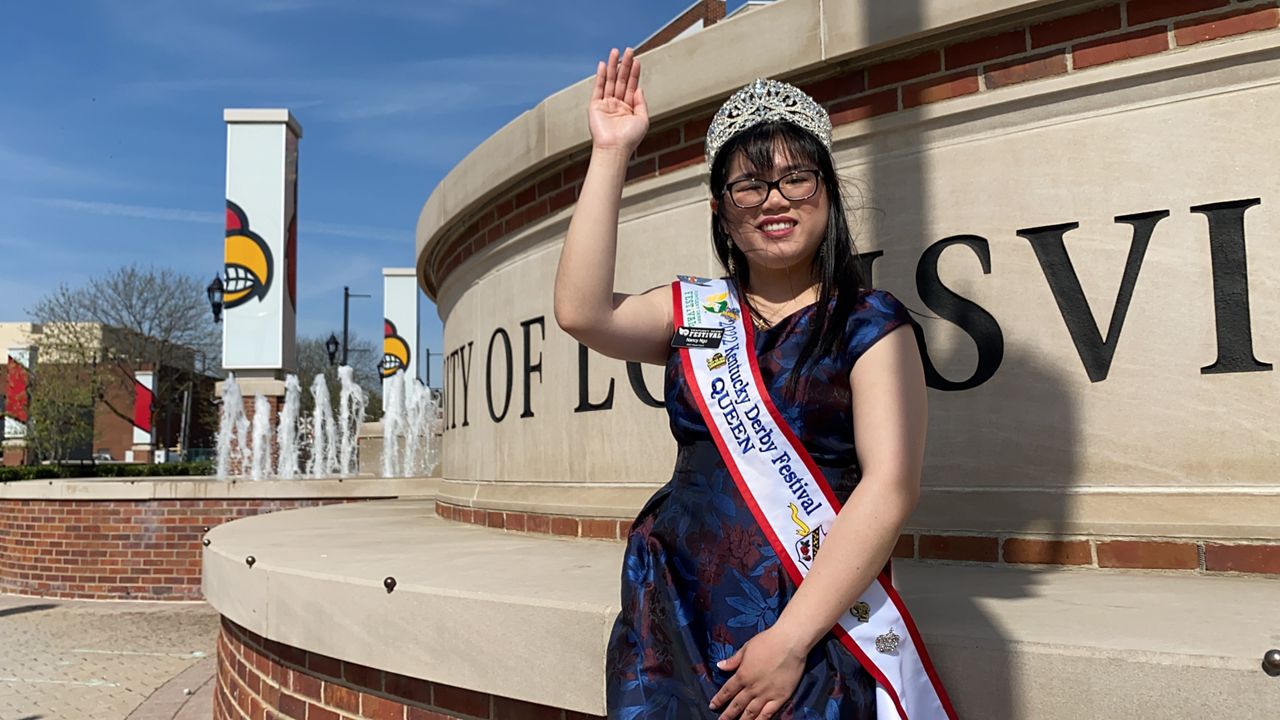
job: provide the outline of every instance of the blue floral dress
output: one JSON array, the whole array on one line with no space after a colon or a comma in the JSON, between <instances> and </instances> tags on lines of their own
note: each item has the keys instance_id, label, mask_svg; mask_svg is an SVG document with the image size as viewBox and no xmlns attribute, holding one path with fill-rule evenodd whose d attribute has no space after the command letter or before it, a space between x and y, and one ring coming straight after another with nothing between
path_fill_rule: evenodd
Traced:
<instances>
[{"instance_id":1,"label":"blue floral dress","mask_svg":"<svg viewBox=\"0 0 1280 720\"><path fill-rule=\"evenodd\" d=\"M717 718L707 705L729 676L714 666L774 623L796 590L727 471L684 377L681 354L673 348L666 362L665 403L679 448L673 477L644 505L629 534L622 577L622 609L610 637L606 670L609 719L624 720ZM845 352L815 362L799 383L795 401L788 401L783 389L810 328L815 305L807 306L754 335L761 376L776 406L813 457L841 502L845 502L860 478L853 436L849 374L859 356L894 328L912 322L904 306L885 290L864 291L847 319ZM830 633L811 650L794 696L776 716L781 720L875 719L874 680Z\"/></svg>"}]
</instances>

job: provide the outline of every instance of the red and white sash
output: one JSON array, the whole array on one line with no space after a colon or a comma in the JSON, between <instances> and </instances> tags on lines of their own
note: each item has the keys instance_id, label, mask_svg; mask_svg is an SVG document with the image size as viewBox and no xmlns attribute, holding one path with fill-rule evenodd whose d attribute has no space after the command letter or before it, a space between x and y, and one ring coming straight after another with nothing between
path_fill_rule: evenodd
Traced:
<instances>
[{"instance_id":1,"label":"red and white sash","mask_svg":"<svg viewBox=\"0 0 1280 720\"><path fill-rule=\"evenodd\" d=\"M755 355L752 324L726 281L683 276L672 284L675 324L681 338L706 336L695 329L709 328L713 339L697 341L680 348L685 375L718 448L740 492L794 583L800 585L841 507L817 465L779 413L763 385ZM840 617L832 632L877 681L877 717L881 720L955 720L956 714L939 680L914 623L886 572L882 572L855 604ZM723 332L718 347L696 347L716 344L713 336Z\"/></svg>"}]
</instances>

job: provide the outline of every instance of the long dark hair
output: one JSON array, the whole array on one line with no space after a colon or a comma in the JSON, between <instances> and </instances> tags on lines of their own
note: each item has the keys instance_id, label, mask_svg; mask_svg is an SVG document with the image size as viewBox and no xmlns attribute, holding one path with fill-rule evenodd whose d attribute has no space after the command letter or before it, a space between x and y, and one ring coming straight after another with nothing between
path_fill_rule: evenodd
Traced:
<instances>
[{"instance_id":1,"label":"long dark hair","mask_svg":"<svg viewBox=\"0 0 1280 720\"><path fill-rule=\"evenodd\" d=\"M786 393L794 397L799 381L819 358L831 357L844 344L847 319L856 304L864 279L855 255L853 238L847 222L843 194L831 154L814 135L789 122L770 122L757 125L734 136L720 149L711 166L710 184L713 197L720 199L719 211L711 218L714 250L726 272L740 291L750 287L750 267L744 253L736 247L724 229L722 215L729 200L723 198L729 160L740 153L746 165L760 175L771 175L774 169L775 151L778 147L788 163L807 163L819 170L828 201L827 227L811 266L811 279L819 282L819 296L810 328L786 387ZM759 317L755 307L742 291L739 300L753 317ZM733 272L728 262L733 255Z\"/></svg>"}]
</instances>

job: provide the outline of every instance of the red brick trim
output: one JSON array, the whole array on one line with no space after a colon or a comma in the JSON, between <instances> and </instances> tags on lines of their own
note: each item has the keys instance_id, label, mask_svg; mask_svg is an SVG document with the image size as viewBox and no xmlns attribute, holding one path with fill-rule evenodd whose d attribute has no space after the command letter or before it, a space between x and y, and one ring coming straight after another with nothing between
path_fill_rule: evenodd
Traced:
<instances>
[{"instance_id":1,"label":"red brick trim","mask_svg":"<svg viewBox=\"0 0 1280 720\"><path fill-rule=\"evenodd\" d=\"M923 559L969 561L975 562L994 563L998 561L999 553L999 539L994 537L953 535L921 535L919 539L919 557Z\"/></svg>"},{"instance_id":2,"label":"red brick trim","mask_svg":"<svg viewBox=\"0 0 1280 720\"><path fill-rule=\"evenodd\" d=\"M987 89L993 89L1009 85L1067 73L1068 69L1067 58L1068 52L1065 48L1045 54L1018 59L1010 62L992 65L985 68L985 81Z\"/></svg>"},{"instance_id":3,"label":"red brick trim","mask_svg":"<svg viewBox=\"0 0 1280 720\"><path fill-rule=\"evenodd\" d=\"M1021 538L1007 538L1002 545L1002 560L1007 563L1024 564L1069 565L1088 565L1092 563L1092 554L1090 543L1084 540L1074 540L1070 541Z\"/></svg>"},{"instance_id":4,"label":"red brick trim","mask_svg":"<svg viewBox=\"0 0 1280 720\"><path fill-rule=\"evenodd\" d=\"M1230 5L1230 0L1128 0L1126 11L1126 18L1128 25L1135 26L1151 22L1169 19L1224 7Z\"/></svg>"},{"instance_id":5,"label":"red brick trim","mask_svg":"<svg viewBox=\"0 0 1280 720\"><path fill-rule=\"evenodd\" d=\"M436 514L443 519L511 531L605 540L625 540L633 521L610 518L584 517L498 511L473 508L436 501Z\"/></svg>"},{"instance_id":6,"label":"red brick trim","mask_svg":"<svg viewBox=\"0 0 1280 720\"><path fill-rule=\"evenodd\" d=\"M1122 540L1102 542L1097 545L1098 561L1100 567L1192 570L1200 568L1197 544L1186 542L1162 542Z\"/></svg>"},{"instance_id":7,"label":"red brick trim","mask_svg":"<svg viewBox=\"0 0 1280 720\"><path fill-rule=\"evenodd\" d=\"M1205 569L1209 571L1228 571L1254 573L1280 574L1280 545L1268 545L1250 544L1230 545L1207 543L1203 546L1205 550Z\"/></svg>"},{"instance_id":8,"label":"red brick trim","mask_svg":"<svg viewBox=\"0 0 1280 720\"><path fill-rule=\"evenodd\" d=\"M912 56L888 61L874 65L867 69L867 87L874 88L896 85L942 71L942 53L937 50L930 50Z\"/></svg>"},{"instance_id":9,"label":"red brick trim","mask_svg":"<svg viewBox=\"0 0 1280 720\"><path fill-rule=\"evenodd\" d=\"M1225 544L1220 542L1156 538L1135 538L992 535L949 533L907 534L900 535L892 551L892 558L937 562L1084 567L1196 571L1204 573L1255 573L1280 575L1280 543ZM516 532L607 540L626 540L632 520L509 512L467 507L436 501L436 513L442 519ZM1199 557L1202 549L1206 559L1202 566Z\"/></svg>"},{"instance_id":10,"label":"red brick trim","mask_svg":"<svg viewBox=\"0 0 1280 720\"><path fill-rule=\"evenodd\" d=\"M1017 28L1005 32L955 44L944 49L945 66L947 70L975 65L1013 56L1028 51L1027 34L1023 28Z\"/></svg>"},{"instance_id":11,"label":"red brick trim","mask_svg":"<svg viewBox=\"0 0 1280 720\"><path fill-rule=\"evenodd\" d=\"M984 36L936 40L924 45L911 42L887 48L856 63L844 62L815 70L812 75L789 78L827 106L834 125L842 125L965 95L994 91L1009 85L1082 71L1113 62L1168 51L1172 48L1280 27L1280 12L1275 1L1247 0L1129 0L1109 3L1067 16L1031 20L1017 26L984 28ZM588 153L583 149L544 173L523 178L466 216L460 216L439 244L427 270L428 283L437 288L460 265L504 237L573 207L585 175ZM716 103L689 114L654 126L627 170L626 182L638 182L702 163L703 140Z\"/></svg>"},{"instance_id":12,"label":"red brick trim","mask_svg":"<svg viewBox=\"0 0 1280 720\"><path fill-rule=\"evenodd\" d=\"M834 103L828 108L833 124L845 124L880 115L896 112L900 107L898 87L862 95Z\"/></svg>"},{"instance_id":13,"label":"red brick trim","mask_svg":"<svg viewBox=\"0 0 1280 720\"><path fill-rule=\"evenodd\" d=\"M304 650L261 637L223 617L217 645L217 665L213 720L260 720L270 718L297 720L346 720L353 717L372 720L603 720L594 716L437 683L348 662Z\"/></svg>"},{"instance_id":14,"label":"red brick trim","mask_svg":"<svg viewBox=\"0 0 1280 720\"><path fill-rule=\"evenodd\" d=\"M1072 46L1073 65L1076 70L1162 52L1170 48L1168 34L1165 28L1158 26L1114 36L1109 36Z\"/></svg>"},{"instance_id":15,"label":"red brick trim","mask_svg":"<svg viewBox=\"0 0 1280 720\"><path fill-rule=\"evenodd\" d=\"M898 558L910 559L916 557L915 540L915 535L901 535L898 540L892 552L892 558Z\"/></svg>"},{"instance_id":16,"label":"red brick trim","mask_svg":"<svg viewBox=\"0 0 1280 720\"><path fill-rule=\"evenodd\" d=\"M1175 24L1174 36L1177 46L1185 46L1207 41L1253 32L1273 29L1280 25L1280 11L1273 2L1268 5L1209 16Z\"/></svg>"},{"instance_id":17,"label":"red brick trim","mask_svg":"<svg viewBox=\"0 0 1280 720\"><path fill-rule=\"evenodd\" d=\"M1056 566L1193 571L1202 574L1239 573L1280 575L1280 543L1226 543L1213 541L1157 538L1067 537L1026 537L1010 535L906 534L900 536L891 557L934 562Z\"/></svg>"},{"instance_id":18,"label":"red brick trim","mask_svg":"<svg viewBox=\"0 0 1280 720\"><path fill-rule=\"evenodd\" d=\"M113 599L190 601L202 599L201 586L202 539L207 529L240 518L289 509L345 502L366 498L327 498L319 499L214 499L85 501L81 500L0 500L0 592L22 595L78 599Z\"/></svg>"},{"instance_id":19,"label":"red brick trim","mask_svg":"<svg viewBox=\"0 0 1280 720\"><path fill-rule=\"evenodd\" d=\"M1081 13L1054 19L1041 23L1030 25L1029 30L1031 49L1036 49L1061 44L1118 30L1122 27L1122 21L1120 3L1111 4Z\"/></svg>"},{"instance_id":20,"label":"red brick trim","mask_svg":"<svg viewBox=\"0 0 1280 720\"><path fill-rule=\"evenodd\" d=\"M902 90L902 104L905 109L979 92L979 77L976 68L946 76L933 78L928 80L904 86Z\"/></svg>"}]
</instances>

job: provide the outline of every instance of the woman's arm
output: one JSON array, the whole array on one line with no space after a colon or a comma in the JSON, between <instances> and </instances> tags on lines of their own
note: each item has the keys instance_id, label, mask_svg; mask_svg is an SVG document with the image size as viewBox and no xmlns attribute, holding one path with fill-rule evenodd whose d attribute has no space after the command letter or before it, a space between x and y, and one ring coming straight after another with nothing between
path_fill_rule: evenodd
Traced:
<instances>
[{"instance_id":1,"label":"woman's arm","mask_svg":"<svg viewBox=\"0 0 1280 720\"><path fill-rule=\"evenodd\" d=\"M843 508L802 584L776 624L803 643L806 651L834 626L837 619L858 599L883 568L919 498L927 420L927 394L918 346L910 326L899 326L865 352L851 373L856 450L862 470L862 479Z\"/></svg>"},{"instance_id":2,"label":"woman's arm","mask_svg":"<svg viewBox=\"0 0 1280 720\"><path fill-rule=\"evenodd\" d=\"M909 326L902 326L885 335L859 358L850 375L856 450L863 473L861 481L840 512L810 570L774 626L752 639L721 667L737 671L712 701L713 708L733 699L721 718L736 718L745 709L748 717L768 718L791 695L803 669L804 659L812 647L835 625L837 619L852 606L882 570L919 496L927 420L927 400L923 369L916 340Z\"/></svg>"},{"instance_id":3,"label":"woman's arm","mask_svg":"<svg viewBox=\"0 0 1280 720\"><path fill-rule=\"evenodd\" d=\"M599 63L588 115L593 144L588 170L567 232L555 280L554 315L560 327L587 346L610 357L657 363L665 362L672 330L671 302L665 285L640 295L613 293L620 200L629 159L648 129L648 115L642 91L639 87L640 64L629 48L620 56L615 48L607 61Z\"/></svg>"}]
</instances>

